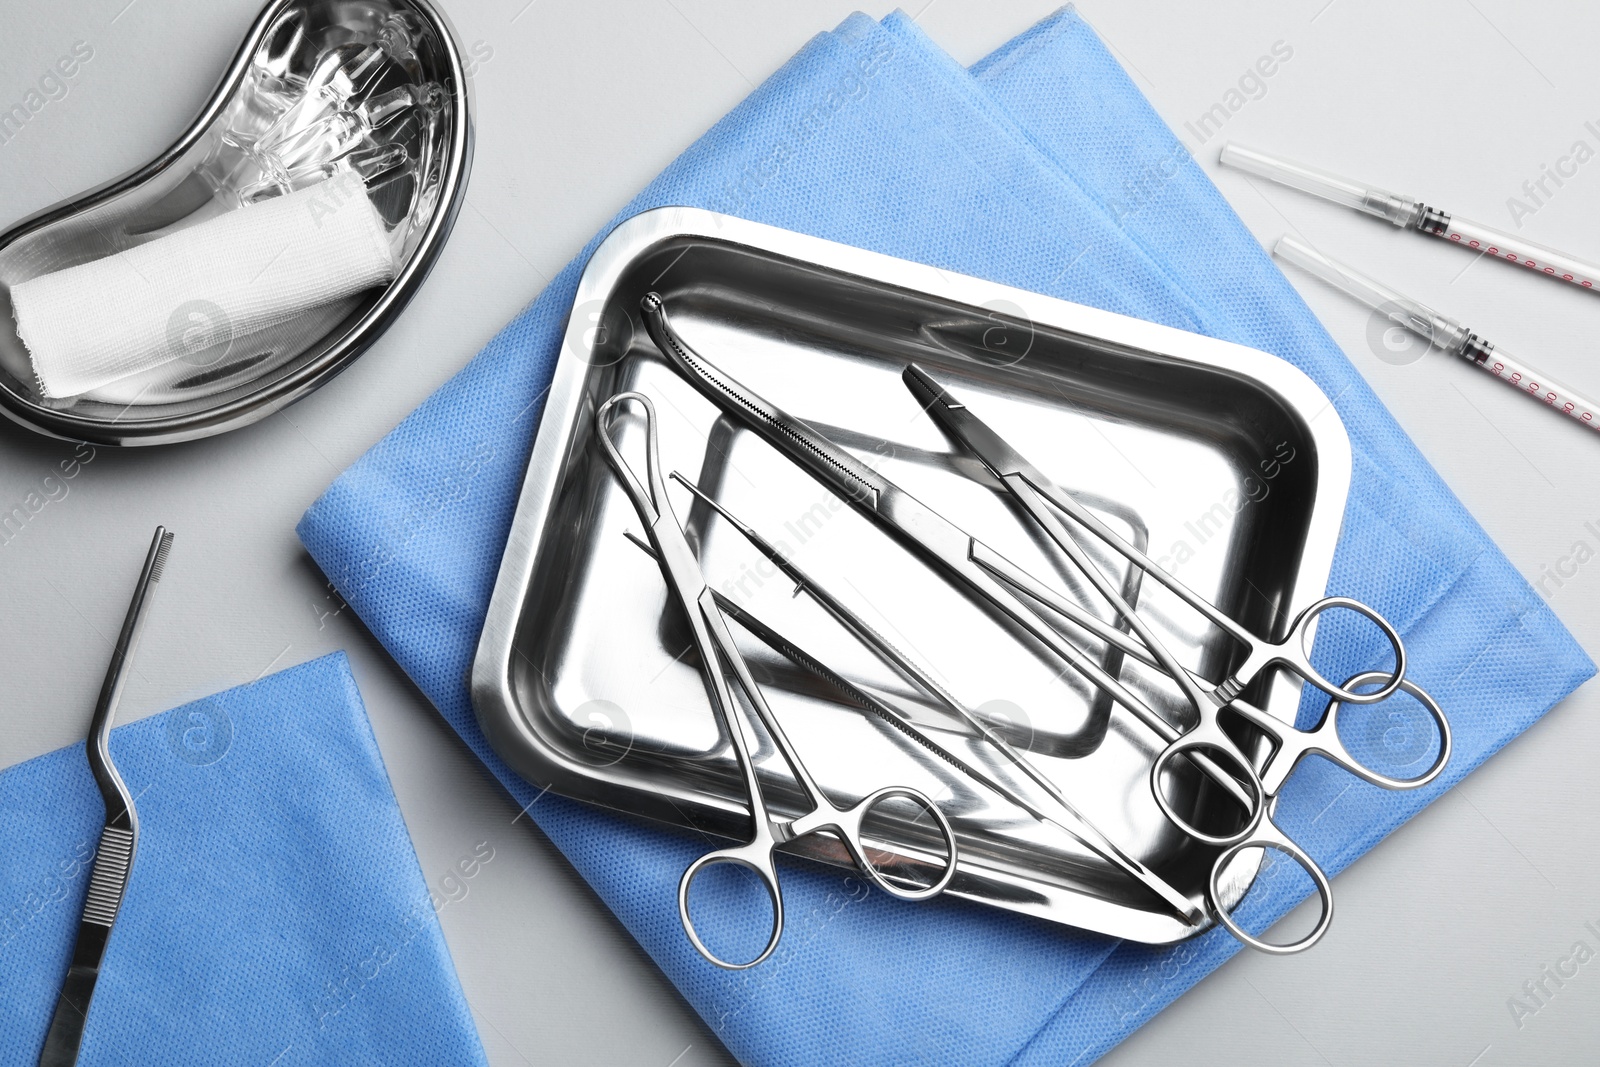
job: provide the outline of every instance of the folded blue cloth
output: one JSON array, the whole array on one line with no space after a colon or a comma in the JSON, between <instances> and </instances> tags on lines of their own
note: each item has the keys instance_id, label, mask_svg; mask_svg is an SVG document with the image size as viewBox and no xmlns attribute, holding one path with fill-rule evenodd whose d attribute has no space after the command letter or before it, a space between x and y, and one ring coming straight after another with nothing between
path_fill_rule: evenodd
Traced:
<instances>
[{"instance_id":1,"label":"folded blue cloth","mask_svg":"<svg viewBox=\"0 0 1600 1067\"><path fill-rule=\"evenodd\" d=\"M1315 759L1300 769L1281 795L1280 820L1330 872L1341 869L1482 761L1592 673L1593 665L1450 493L1087 26L1067 7L967 72L897 13L880 24L858 14L812 42L678 159L612 222L662 204L705 207L1263 348L1307 371L1334 401L1353 438L1355 475L1330 589L1371 602L1405 633L1415 678L1443 702L1455 729L1455 759L1432 787L1398 795L1367 786ZM339 479L302 519L299 536L350 603L491 770L505 783L739 1058L749 1063L1089 1063L1238 949L1222 930L1165 950L1140 946L954 902L914 906L854 891L841 875L804 864L784 871L790 928L772 961L746 973L719 972L695 956L678 927L673 889L683 867L705 844L534 791L489 751L472 715L465 683L575 286L593 243L474 360ZM1240 912L1258 930L1298 902L1309 883L1269 865ZM1362 632L1324 625L1315 658L1328 675L1342 678L1380 654ZM1303 718L1322 708L1308 695Z\"/></svg>"},{"instance_id":2,"label":"folded blue cloth","mask_svg":"<svg viewBox=\"0 0 1600 1067\"><path fill-rule=\"evenodd\" d=\"M77 1062L83 1065L352 1064L487 1065L346 658L340 652L114 730L110 744L115 761L136 800L141 833L131 881L106 952ZM80 744L0 772L0 975L0 1063L37 1063L73 945L104 810Z\"/></svg>"}]
</instances>

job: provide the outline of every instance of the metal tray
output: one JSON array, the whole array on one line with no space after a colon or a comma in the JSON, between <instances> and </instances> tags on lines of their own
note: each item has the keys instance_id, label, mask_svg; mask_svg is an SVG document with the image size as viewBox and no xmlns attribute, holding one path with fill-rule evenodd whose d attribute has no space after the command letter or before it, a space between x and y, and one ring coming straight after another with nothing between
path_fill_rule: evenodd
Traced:
<instances>
[{"instance_id":1,"label":"metal tray","mask_svg":"<svg viewBox=\"0 0 1600 1067\"><path fill-rule=\"evenodd\" d=\"M726 746L656 564L623 535L639 521L593 446L594 412L613 393L637 388L657 399L664 466L678 469L793 554L814 576L943 674L947 686L1026 749L1094 823L1199 903L1214 852L1165 821L1148 789L1156 738L1043 651L1019 639L755 436L722 419L652 348L636 312L643 293L660 291L686 339L741 381L825 433L1022 565L1072 588L1064 563L1016 517L981 467L957 456L899 381L912 359L939 376L1032 460L1252 629L1270 632L1323 593L1345 505L1352 461L1346 432L1327 398L1296 368L1255 350L702 210L662 208L624 223L595 252L580 283L472 673L474 707L491 745L521 776L560 794L724 837L747 832L748 810ZM1146 943L1171 942L1198 932L1074 839L990 795L751 638L746 647L772 704L816 779L842 802L889 783L915 785L940 801L956 828L962 856L952 895ZM884 697L1009 783L1017 773L951 724L781 579L738 535L680 495L673 504L697 540L708 579L857 684ZM1216 677L1234 652L1160 586L1123 581L1188 665ZM1186 716L1175 688L1139 665L1103 660L1178 723ZM767 745L754 758L777 811L797 799L781 758ZM1282 678L1251 697L1292 722L1300 687ZM1243 853L1224 881L1235 900L1255 877L1261 855ZM826 838L796 841L796 852L831 863L845 858ZM916 854L911 827L888 825L881 844ZM1206 802L1198 783L1183 802Z\"/></svg>"},{"instance_id":2,"label":"metal tray","mask_svg":"<svg viewBox=\"0 0 1600 1067\"><path fill-rule=\"evenodd\" d=\"M347 367L381 337L416 293L440 255L463 203L473 144L468 82L451 24L431 0L269 0L199 114L173 145L143 167L31 215L0 233L0 415L47 436L114 446L157 445L204 438L259 421L312 392ZM439 83L447 100L437 129L414 135L407 145L417 165L417 179L379 198L377 206L391 228L404 227L395 276L387 285L316 308L283 325L241 337L237 350L221 361L177 362L118 383L132 397L48 399L41 395L13 318L10 290L23 281L128 250L192 216L200 218L214 193L201 176L212 165L220 139L243 105L241 94L254 85L262 69L293 68L335 46L371 44L391 18L404 18L415 35L413 56L381 85ZM286 39L304 42L287 57L278 51ZM227 331L227 323L212 321L207 327Z\"/></svg>"}]
</instances>

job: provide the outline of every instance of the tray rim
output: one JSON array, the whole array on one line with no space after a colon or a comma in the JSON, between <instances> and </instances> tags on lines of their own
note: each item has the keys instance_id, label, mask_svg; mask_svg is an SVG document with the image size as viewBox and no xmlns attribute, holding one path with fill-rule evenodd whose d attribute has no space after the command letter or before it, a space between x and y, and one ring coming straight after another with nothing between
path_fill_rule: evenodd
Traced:
<instances>
[{"instance_id":1,"label":"tray rim","mask_svg":"<svg viewBox=\"0 0 1600 1067\"><path fill-rule=\"evenodd\" d=\"M570 309L604 301L637 257L665 241L689 236L746 246L833 271L975 307L1006 300L1037 325L1093 337L1169 359L1246 376L1278 396L1301 419L1317 450L1318 475L1299 569L1287 604L1290 616L1324 596L1348 499L1354 461L1348 434L1334 404L1309 376L1283 359L1254 348L785 229L699 208L667 206L640 212L617 226L596 248L585 265L570 306L553 377L533 443L470 676L470 694L475 715L492 748L521 778L562 794L560 773L544 781L524 773L530 764L559 772L578 765L544 744L519 711L511 680L516 634L556 495L567 435L581 403L593 345L585 321L573 322ZM1119 937L1155 944L1178 942L1211 927L1211 921L1191 927L1176 918L1053 886L1057 899L1039 905L988 898L951 888L949 895ZM982 867L982 878L1039 887L994 868ZM1292 717L1295 709L1275 699L1268 710L1282 718ZM641 812L603 805L641 817Z\"/></svg>"}]
</instances>

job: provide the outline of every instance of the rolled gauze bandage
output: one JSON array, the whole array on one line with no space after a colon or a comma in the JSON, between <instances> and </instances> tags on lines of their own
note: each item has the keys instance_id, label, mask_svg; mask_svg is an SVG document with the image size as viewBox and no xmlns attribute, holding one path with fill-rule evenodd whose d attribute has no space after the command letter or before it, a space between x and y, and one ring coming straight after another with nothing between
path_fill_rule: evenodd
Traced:
<instances>
[{"instance_id":1,"label":"rolled gauze bandage","mask_svg":"<svg viewBox=\"0 0 1600 1067\"><path fill-rule=\"evenodd\" d=\"M14 285L11 294L19 335L28 349L44 397L69 398L177 359L188 359L200 367L219 366L236 343L252 332L285 322L306 310L391 280L395 267L385 229L358 176L345 174L296 192L233 211L118 254Z\"/></svg>"}]
</instances>

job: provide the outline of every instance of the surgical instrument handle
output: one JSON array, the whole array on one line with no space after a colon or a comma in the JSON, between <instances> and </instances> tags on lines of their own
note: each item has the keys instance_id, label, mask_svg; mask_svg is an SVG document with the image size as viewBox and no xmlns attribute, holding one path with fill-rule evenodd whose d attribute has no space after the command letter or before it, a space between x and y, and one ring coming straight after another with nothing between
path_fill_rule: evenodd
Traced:
<instances>
[{"instance_id":1,"label":"surgical instrument handle","mask_svg":"<svg viewBox=\"0 0 1600 1067\"><path fill-rule=\"evenodd\" d=\"M1041 821L1056 826L1154 891L1191 927L1201 922L1201 914L1192 901L1139 860L1112 842L1067 801L1059 802L1061 813L1053 815L1021 793L972 765L872 694L848 681L760 620L720 594L715 594L719 606L764 642L821 677L962 774Z\"/></svg>"},{"instance_id":2,"label":"surgical instrument handle","mask_svg":"<svg viewBox=\"0 0 1600 1067\"><path fill-rule=\"evenodd\" d=\"M661 296L651 291L640 301L648 336L666 358L702 395L744 424L854 506L856 510L977 598L989 610L1020 628L1169 742L1182 734L1143 699L1111 675L1012 590L975 562L974 555L987 549L977 539L807 426L738 382L685 343L669 323ZM1238 784L1221 768L1206 769L1224 788L1239 789Z\"/></svg>"},{"instance_id":3,"label":"surgical instrument handle","mask_svg":"<svg viewBox=\"0 0 1600 1067\"><path fill-rule=\"evenodd\" d=\"M1274 641L1258 638L1096 518L1089 510L1020 455L991 428L913 363L903 372L903 380L928 416L967 450L976 455L1012 496L1021 492L1029 509L1046 517L1046 531L1054 526L1039 499L1046 500L1174 593L1247 650L1244 660L1218 688L1223 700L1231 700L1265 670L1285 668L1328 693L1355 705L1383 700L1397 688L1406 668L1403 643L1394 628L1370 607L1342 598L1325 598L1303 609L1280 639ZM1331 607L1347 607L1368 618L1382 630L1395 655L1395 673L1388 684L1373 692L1364 694L1344 690L1322 675L1310 661L1305 641L1318 616ZM1181 671L1173 680L1184 686ZM1058 527L1050 536L1065 535ZM1118 598L1113 589L1113 606Z\"/></svg>"},{"instance_id":4,"label":"surgical instrument handle","mask_svg":"<svg viewBox=\"0 0 1600 1067\"><path fill-rule=\"evenodd\" d=\"M128 883L137 848L138 822L134 800L110 756L109 740L128 665L142 632L150 591L161 577L174 535L157 526L113 652L93 715L85 748L90 768L103 797L106 815L98 844L72 955L39 1058L40 1067L71 1067L75 1064L106 946Z\"/></svg>"},{"instance_id":5,"label":"surgical instrument handle","mask_svg":"<svg viewBox=\"0 0 1600 1067\"><path fill-rule=\"evenodd\" d=\"M1193 902L1112 841L1075 808L1056 785L980 717L967 708L921 666L809 576L782 551L675 470L671 475L738 531L814 601L872 651L929 694L1040 787L1064 813L1066 818L1047 814L1021 794L983 774L863 690L859 689L749 614L718 596L718 604L769 644L825 678L965 774L1038 819L1055 825L1152 890L1189 923L1197 922Z\"/></svg>"},{"instance_id":6,"label":"surgical instrument handle","mask_svg":"<svg viewBox=\"0 0 1600 1067\"><path fill-rule=\"evenodd\" d=\"M775 857L777 847L807 834L824 832L843 844L861 873L890 895L907 900L924 900L941 893L953 877L958 861L954 830L932 799L914 788L897 785L882 787L848 808L835 805L817 784L766 701L734 639L702 571L698 559L672 509L660 467L655 408L649 397L635 391L615 394L596 411L596 433L606 461L627 492L639 519L646 524L649 545L670 595L685 616L714 712L727 734L747 789L752 825L750 837L744 843L706 853L689 865L678 883L679 922L696 950L708 961L724 969L743 970L763 962L776 948L784 928L784 909ZM761 879L772 907L772 922L765 946L755 958L742 963L721 959L701 938L690 912L690 889L698 875L711 867L729 864L750 870ZM948 849L942 875L930 885L912 889L895 883L874 864L862 836L866 821L876 806L894 797L911 801L931 815ZM734 696L723 666L730 670L763 729L812 807L793 819L777 816L768 809L757 778L752 753L760 743L752 721ZM641 482L621 453L612 434L614 411L628 402L640 405L644 416L646 481Z\"/></svg>"}]
</instances>

